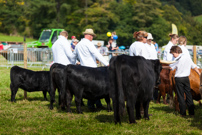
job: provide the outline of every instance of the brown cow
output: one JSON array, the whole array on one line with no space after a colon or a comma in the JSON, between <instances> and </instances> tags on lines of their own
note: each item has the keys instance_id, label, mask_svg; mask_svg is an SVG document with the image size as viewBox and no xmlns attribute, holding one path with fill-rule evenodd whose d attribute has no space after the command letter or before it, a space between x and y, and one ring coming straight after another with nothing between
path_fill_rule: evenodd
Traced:
<instances>
[{"instance_id":1,"label":"brown cow","mask_svg":"<svg viewBox=\"0 0 202 135\"><path fill-rule=\"evenodd\" d=\"M157 101L157 103L160 103L160 99L162 95L163 99L163 103L166 104L167 104L166 99L166 93L170 95L170 101L169 101L171 108L173 105L173 91L172 80L171 78L174 71L171 71L173 70L167 68L163 68L160 74L161 82L161 83L158 87L159 93ZM169 66L169 64L162 64L162 67L167 66Z\"/></svg>"},{"instance_id":2,"label":"brown cow","mask_svg":"<svg viewBox=\"0 0 202 135\"><path fill-rule=\"evenodd\" d=\"M201 88L201 85L200 78L202 78L202 77L199 77L199 76L192 68L189 76L191 91L192 96L193 100L199 101L200 106L201 104L200 100L202 99L201 94L202 96L202 91L200 92L199 88ZM174 75L176 74L172 74L171 79L172 79L173 87L173 88L175 92L175 102L174 100L175 104L175 110L179 112L180 111L179 106L179 104L177 98L176 90L175 86L175 82ZM202 69L199 69L200 72L202 72Z\"/></svg>"}]
</instances>

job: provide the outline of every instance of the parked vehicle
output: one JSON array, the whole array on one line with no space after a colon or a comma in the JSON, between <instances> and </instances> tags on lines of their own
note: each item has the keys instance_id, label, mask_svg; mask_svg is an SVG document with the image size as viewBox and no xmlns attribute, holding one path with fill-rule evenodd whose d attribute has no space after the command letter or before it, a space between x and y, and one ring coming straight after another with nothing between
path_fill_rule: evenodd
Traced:
<instances>
[{"instance_id":1,"label":"parked vehicle","mask_svg":"<svg viewBox=\"0 0 202 135\"><path fill-rule=\"evenodd\" d=\"M44 29L41 33L38 41L29 42L27 43L27 47L31 47L42 48L51 48L54 43L57 39L59 34L61 34L59 33L65 30L63 29Z\"/></svg>"}]
</instances>

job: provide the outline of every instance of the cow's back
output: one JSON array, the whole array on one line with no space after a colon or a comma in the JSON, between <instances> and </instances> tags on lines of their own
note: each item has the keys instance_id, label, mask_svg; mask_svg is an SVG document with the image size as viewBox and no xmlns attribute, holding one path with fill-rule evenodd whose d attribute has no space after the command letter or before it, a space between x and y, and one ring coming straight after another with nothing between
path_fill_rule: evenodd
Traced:
<instances>
[{"instance_id":1,"label":"cow's back","mask_svg":"<svg viewBox=\"0 0 202 135\"><path fill-rule=\"evenodd\" d=\"M107 67L102 67L94 68L82 66L72 65L68 65L66 69L67 75L66 74L67 78L68 84L70 91L75 94L81 92L79 91L83 91L83 98L92 99L102 98L109 94L109 89L108 91L109 85L109 78L108 71Z\"/></svg>"},{"instance_id":2,"label":"cow's back","mask_svg":"<svg viewBox=\"0 0 202 135\"><path fill-rule=\"evenodd\" d=\"M27 69L21 68L17 66L15 66L11 68L10 73L11 85L14 87L22 88L24 90L29 92L36 91L47 91L49 88L49 80L50 76L49 71L32 71Z\"/></svg>"}]
</instances>

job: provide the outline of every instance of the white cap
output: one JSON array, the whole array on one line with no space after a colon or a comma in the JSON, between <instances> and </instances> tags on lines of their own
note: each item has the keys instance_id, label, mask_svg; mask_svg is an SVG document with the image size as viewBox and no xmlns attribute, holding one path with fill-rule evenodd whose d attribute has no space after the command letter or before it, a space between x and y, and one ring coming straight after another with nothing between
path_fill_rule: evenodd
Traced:
<instances>
[{"instance_id":1,"label":"white cap","mask_svg":"<svg viewBox=\"0 0 202 135\"><path fill-rule=\"evenodd\" d=\"M152 34L150 33L149 32L147 37L148 41L149 39L153 40Z\"/></svg>"}]
</instances>

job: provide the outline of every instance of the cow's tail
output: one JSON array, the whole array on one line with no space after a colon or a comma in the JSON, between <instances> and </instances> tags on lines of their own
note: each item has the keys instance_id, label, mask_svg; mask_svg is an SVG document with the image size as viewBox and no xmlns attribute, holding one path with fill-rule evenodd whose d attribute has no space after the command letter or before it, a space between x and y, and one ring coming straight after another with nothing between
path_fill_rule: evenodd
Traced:
<instances>
[{"instance_id":1,"label":"cow's tail","mask_svg":"<svg viewBox=\"0 0 202 135\"><path fill-rule=\"evenodd\" d=\"M115 84L114 85L115 89L114 87L115 93L115 103L116 103L114 107L115 107L116 110L113 111L116 111L117 115L115 119L118 121L116 122L120 122L120 115L123 115L124 114L125 106L124 94L123 90L122 79L121 64L121 60L120 59L119 61L120 57L116 57L118 58L114 61L114 72L115 76L114 81Z\"/></svg>"},{"instance_id":2,"label":"cow's tail","mask_svg":"<svg viewBox=\"0 0 202 135\"><path fill-rule=\"evenodd\" d=\"M61 98L60 96L61 100L61 107L63 110L66 106L67 108L67 88L68 90L67 86L68 80L66 79L68 79L67 75L68 65L62 70L64 70L63 74L64 72L63 77L63 82L62 87L60 92Z\"/></svg>"}]
</instances>

